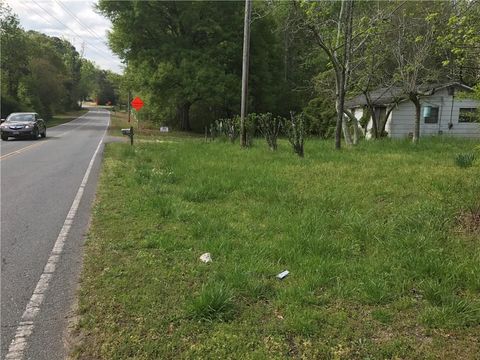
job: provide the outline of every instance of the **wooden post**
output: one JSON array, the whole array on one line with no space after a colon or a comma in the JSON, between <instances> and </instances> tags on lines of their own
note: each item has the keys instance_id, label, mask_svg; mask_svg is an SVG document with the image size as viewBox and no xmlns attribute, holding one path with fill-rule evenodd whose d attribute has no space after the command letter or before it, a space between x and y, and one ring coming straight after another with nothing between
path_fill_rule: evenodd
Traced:
<instances>
[{"instance_id":1,"label":"wooden post","mask_svg":"<svg viewBox=\"0 0 480 360\"><path fill-rule=\"evenodd\" d=\"M128 94L128 105L127 103L128 109L128 123L132 122L131 121L131 117L130 119L131 113L131 93L129 89Z\"/></svg>"}]
</instances>

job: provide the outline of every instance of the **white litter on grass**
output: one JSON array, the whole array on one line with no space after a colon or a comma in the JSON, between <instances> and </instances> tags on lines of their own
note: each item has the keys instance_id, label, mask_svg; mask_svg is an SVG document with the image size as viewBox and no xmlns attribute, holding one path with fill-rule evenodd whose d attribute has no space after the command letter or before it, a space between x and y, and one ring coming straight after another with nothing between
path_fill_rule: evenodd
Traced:
<instances>
[{"instance_id":1,"label":"white litter on grass","mask_svg":"<svg viewBox=\"0 0 480 360\"><path fill-rule=\"evenodd\" d=\"M207 252L207 253L202 254L199 259L203 262L206 263L212 262L211 254Z\"/></svg>"},{"instance_id":2,"label":"white litter on grass","mask_svg":"<svg viewBox=\"0 0 480 360\"><path fill-rule=\"evenodd\" d=\"M289 271L287 270L284 271L280 273L276 276L279 279L284 279L285 277L289 275Z\"/></svg>"}]
</instances>

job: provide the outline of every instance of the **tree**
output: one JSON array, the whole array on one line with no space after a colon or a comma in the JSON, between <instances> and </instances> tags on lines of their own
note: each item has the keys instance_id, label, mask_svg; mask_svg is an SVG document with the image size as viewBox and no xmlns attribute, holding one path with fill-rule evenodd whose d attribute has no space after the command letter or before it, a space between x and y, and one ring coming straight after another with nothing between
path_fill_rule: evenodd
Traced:
<instances>
[{"instance_id":1,"label":"tree","mask_svg":"<svg viewBox=\"0 0 480 360\"><path fill-rule=\"evenodd\" d=\"M420 125L421 97L431 94L430 84L447 79L447 73L441 65L441 60L434 52L437 36L435 23L439 24L445 21L447 5L441 3L412 3L402 9L391 21L396 30L391 48L392 56L397 61L393 79L401 87L402 91L415 106L415 117L412 142L417 143L420 135Z\"/></svg>"},{"instance_id":2,"label":"tree","mask_svg":"<svg viewBox=\"0 0 480 360\"><path fill-rule=\"evenodd\" d=\"M18 90L22 77L28 73L28 52L26 40L23 30L20 27L18 18L7 5L0 3L0 22L1 52L0 63L2 84L1 88L2 118L11 112L19 110L21 105L18 102Z\"/></svg>"},{"instance_id":3,"label":"tree","mask_svg":"<svg viewBox=\"0 0 480 360\"><path fill-rule=\"evenodd\" d=\"M232 93L239 80L239 69L241 50L241 36L235 29L241 27L241 4L232 2L219 3L187 2L133 2L101 1L98 8L112 20L113 28L110 38L112 49L127 62L131 68L135 68L139 75L135 77L137 88L151 93L158 106L168 108L168 112L176 117L181 129L191 130L190 113L192 106L199 102L206 104L223 104L225 111L233 111L228 100L228 94Z\"/></svg>"},{"instance_id":4,"label":"tree","mask_svg":"<svg viewBox=\"0 0 480 360\"><path fill-rule=\"evenodd\" d=\"M353 123L354 137L353 143L359 140L359 132L357 120L346 110L344 105L346 95L351 87L352 77L356 69L364 60L362 53L372 37L378 24L388 19L395 10L388 7L383 7L379 5L375 7L351 0L347 0L339 2L331 2L327 1L308 3L299 3L305 10L304 25L309 29L315 43L328 57L335 82L335 104L337 115L335 134L335 148L340 150L342 129L347 144L351 144L352 142L345 115L349 117Z\"/></svg>"},{"instance_id":5,"label":"tree","mask_svg":"<svg viewBox=\"0 0 480 360\"><path fill-rule=\"evenodd\" d=\"M82 101L88 98L94 98L96 93L98 92L98 85L96 79L97 74L99 70L96 68L94 63L86 59L81 59L81 66L80 70L81 74L80 76L79 93L80 98Z\"/></svg>"},{"instance_id":6,"label":"tree","mask_svg":"<svg viewBox=\"0 0 480 360\"><path fill-rule=\"evenodd\" d=\"M442 64L448 68L448 76L453 79L457 80L468 85L473 86L480 82L480 5L479 1L458 0L450 4L448 15L448 19L444 22L434 24L438 29L437 43L435 48L437 52L443 59Z\"/></svg>"},{"instance_id":7,"label":"tree","mask_svg":"<svg viewBox=\"0 0 480 360\"><path fill-rule=\"evenodd\" d=\"M305 8L305 24L311 32L317 44L325 53L329 59L335 76L335 105L337 113L337 117L335 133L335 148L340 150L341 144L341 136L342 126L344 122L344 105L347 86L347 80L352 52L352 41L353 1L347 0L339 3L331 2L319 2L306 4L304 3L300 4Z\"/></svg>"}]
</instances>

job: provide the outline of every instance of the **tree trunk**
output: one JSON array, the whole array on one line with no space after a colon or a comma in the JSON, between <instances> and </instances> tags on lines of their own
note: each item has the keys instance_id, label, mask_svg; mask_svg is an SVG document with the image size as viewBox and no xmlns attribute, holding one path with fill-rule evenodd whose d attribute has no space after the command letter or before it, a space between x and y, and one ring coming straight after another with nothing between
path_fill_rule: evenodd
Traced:
<instances>
[{"instance_id":1,"label":"tree trunk","mask_svg":"<svg viewBox=\"0 0 480 360\"><path fill-rule=\"evenodd\" d=\"M420 121L421 105L417 94L415 94L411 93L409 96L410 100L414 103L415 107L415 122L414 126L413 139L412 138L413 143L418 143L420 134Z\"/></svg>"},{"instance_id":2,"label":"tree trunk","mask_svg":"<svg viewBox=\"0 0 480 360\"><path fill-rule=\"evenodd\" d=\"M183 131L190 131L191 129L189 117L189 112L191 105L191 103L187 102L182 104L177 107L177 117L180 124L180 129Z\"/></svg>"},{"instance_id":3,"label":"tree trunk","mask_svg":"<svg viewBox=\"0 0 480 360\"><path fill-rule=\"evenodd\" d=\"M390 115L390 114L394 107L392 106L391 108L386 111L385 118L384 118L382 123L381 124L380 132L380 136L383 137L385 133L386 124Z\"/></svg>"},{"instance_id":4,"label":"tree trunk","mask_svg":"<svg viewBox=\"0 0 480 360\"><path fill-rule=\"evenodd\" d=\"M345 29L343 34L344 44L343 46L342 65L336 69L336 75L337 81L336 85L337 97L336 105L337 115L337 120L335 138L335 148L340 150L341 142L341 136L340 132L343 130L347 145L351 145L352 143L350 134L344 116L344 105L348 79L350 72L350 70L352 30L353 8L353 1L342 1L340 11L337 31L336 48L339 47L343 25ZM337 52L335 49L334 53L334 57L337 58Z\"/></svg>"},{"instance_id":5,"label":"tree trunk","mask_svg":"<svg viewBox=\"0 0 480 360\"><path fill-rule=\"evenodd\" d=\"M341 137L343 118L344 101L343 80L343 73L337 76L340 78L337 82L337 88L336 105L337 117L335 133L335 149L339 150L341 147ZM342 84L338 84L339 81Z\"/></svg>"},{"instance_id":6,"label":"tree trunk","mask_svg":"<svg viewBox=\"0 0 480 360\"><path fill-rule=\"evenodd\" d=\"M339 150L341 147L341 133L343 124L343 120L344 114L343 115L345 96L345 62L340 66L335 67L336 83L336 106L337 116L335 134L335 149ZM344 8L345 2L342 0L338 20L337 36L335 48L339 48L342 27L343 21ZM337 52L336 49L333 53L333 57L337 60ZM343 61L346 57L346 51L343 55ZM347 46L344 45L344 51Z\"/></svg>"}]
</instances>

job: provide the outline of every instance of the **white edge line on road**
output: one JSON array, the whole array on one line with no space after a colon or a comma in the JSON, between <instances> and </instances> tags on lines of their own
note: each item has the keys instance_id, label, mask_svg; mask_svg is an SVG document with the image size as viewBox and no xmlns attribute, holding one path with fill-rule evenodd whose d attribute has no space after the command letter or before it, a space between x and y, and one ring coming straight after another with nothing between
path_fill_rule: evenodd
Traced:
<instances>
[{"instance_id":1,"label":"white edge line on road","mask_svg":"<svg viewBox=\"0 0 480 360\"><path fill-rule=\"evenodd\" d=\"M94 163L102 145L110 122L110 112L107 126L101 139L91 159L64 223L62 228L56 240L42 274L38 282L22 316L19 325L16 330L15 335L10 345L5 359L12 360L22 360L27 345L27 341L34 328L34 321L39 312L45 296L45 293L47 289L63 250L64 245L75 217Z\"/></svg>"}]
</instances>

